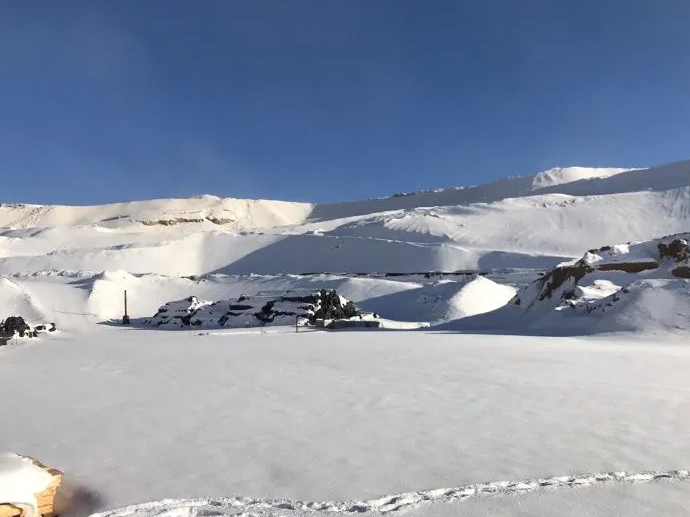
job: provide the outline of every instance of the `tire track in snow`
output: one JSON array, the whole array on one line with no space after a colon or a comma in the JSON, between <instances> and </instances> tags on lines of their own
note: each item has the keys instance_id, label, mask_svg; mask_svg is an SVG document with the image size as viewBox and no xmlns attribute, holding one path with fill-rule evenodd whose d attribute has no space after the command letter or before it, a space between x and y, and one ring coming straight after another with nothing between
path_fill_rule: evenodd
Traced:
<instances>
[{"instance_id":1,"label":"tire track in snow","mask_svg":"<svg viewBox=\"0 0 690 517\"><path fill-rule=\"evenodd\" d=\"M308 502L283 499L258 499L241 497L201 499L168 499L156 502L130 506L115 510L94 514L90 517L209 517L253 515L274 515L277 511L282 515L303 515L324 513L351 514L388 514L432 503L452 503L470 499L503 495L517 495L539 491L553 490L561 488L586 487L607 484L626 484L686 480L690 479L690 471L684 470L668 471L616 472L583 474L508 481L499 481L397 494L364 501L334 502Z\"/></svg>"}]
</instances>

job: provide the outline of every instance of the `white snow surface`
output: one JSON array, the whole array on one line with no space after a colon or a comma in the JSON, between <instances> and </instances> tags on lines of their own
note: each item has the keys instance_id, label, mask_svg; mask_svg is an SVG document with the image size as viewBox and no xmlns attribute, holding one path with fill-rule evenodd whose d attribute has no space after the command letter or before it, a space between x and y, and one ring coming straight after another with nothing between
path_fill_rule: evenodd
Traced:
<instances>
[{"instance_id":1,"label":"white snow surface","mask_svg":"<svg viewBox=\"0 0 690 517\"><path fill-rule=\"evenodd\" d=\"M507 333L578 335L594 333L634 332L641 333L686 332L690 330L690 253L688 247L690 233L683 233L652 240L605 247L588 251L580 260L558 266L520 290L514 299L493 311L486 311L475 317L460 318L437 326L437 330L476 331Z\"/></svg>"},{"instance_id":2,"label":"white snow surface","mask_svg":"<svg viewBox=\"0 0 690 517\"><path fill-rule=\"evenodd\" d=\"M501 284L482 276L473 275L459 280L444 280L428 283L382 296L368 299L358 305L367 310L378 312L396 319L437 323L489 312L503 306L515 296L516 288Z\"/></svg>"},{"instance_id":3,"label":"white snow surface","mask_svg":"<svg viewBox=\"0 0 690 517\"><path fill-rule=\"evenodd\" d=\"M513 178L475 187L447 189L381 199L332 204L316 204L258 200L223 199L212 196L135 202L86 207L45 206L10 204L0 205L0 274L54 270L101 271L123 269L133 273L155 273L173 276L199 275L208 273L261 274L317 272L348 273L381 271L412 272L492 269L509 267L544 268L581 255L581 250L614 242L641 241L687 230L690 219L690 161L638 170L575 168L555 169L530 176Z\"/></svg>"},{"instance_id":4,"label":"white snow surface","mask_svg":"<svg viewBox=\"0 0 690 517\"><path fill-rule=\"evenodd\" d=\"M52 480L51 474L37 466L28 459L13 453L0 453L0 503L10 503L29 508L32 515L37 516L38 512L37 494L47 489Z\"/></svg>"},{"instance_id":5,"label":"white snow surface","mask_svg":"<svg viewBox=\"0 0 690 517\"><path fill-rule=\"evenodd\" d=\"M619 485L637 482L672 483L687 496L686 472L690 449L681 431L687 427L690 351L677 339L620 338L606 340L464 335L417 332L265 332L254 330L210 336L192 332L128 330L104 326L86 333L0 349L0 391L7 393L19 384L26 388L0 399L0 415L12 414L20 424L2 428L3 447L24 452L63 469L73 491L92 494L90 511L108 511L134 504L163 501L134 511L138 515L201 515L215 508L215 515L329 515L359 511L372 513L414 509L414 515L484 515L494 504L519 508L524 493L543 494L549 504L536 505L535 515L551 515L573 503L581 511ZM632 494L646 506L665 507L654 487ZM685 496L668 515L682 515L690 509ZM576 486L579 501L571 501Z\"/></svg>"}]
</instances>

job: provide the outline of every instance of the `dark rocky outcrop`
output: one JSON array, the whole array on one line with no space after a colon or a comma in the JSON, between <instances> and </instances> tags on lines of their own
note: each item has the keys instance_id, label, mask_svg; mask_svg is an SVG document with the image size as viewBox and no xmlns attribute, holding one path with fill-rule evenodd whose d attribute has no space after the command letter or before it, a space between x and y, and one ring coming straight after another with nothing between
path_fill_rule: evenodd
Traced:
<instances>
[{"instance_id":1,"label":"dark rocky outcrop","mask_svg":"<svg viewBox=\"0 0 690 517\"><path fill-rule=\"evenodd\" d=\"M596 249L589 250L588 254L573 264L557 267L547 272L515 297L513 303L519 306L524 304L528 307L536 302L554 298L554 294L558 292L558 299L553 299L553 302L568 301L574 297L574 288L588 275L598 271L637 274L658 270L660 275L669 274L678 278L690 278L690 252L686 238L689 234L678 234L657 240L658 258L654 256L650 257L648 252L644 252L648 257L641 256L638 245L645 243L628 244L633 248L638 247L637 253L623 252L616 252L612 246L606 246Z\"/></svg>"},{"instance_id":2,"label":"dark rocky outcrop","mask_svg":"<svg viewBox=\"0 0 690 517\"><path fill-rule=\"evenodd\" d=\"M360 315L352 301L348 301L343 305L340 297L335 290L327 291L322 289L319 293L320 302L319 307L315 312L313 316L310 320L312 324L317 319L347 319Z\"/></svg>"},{"instance_id":3,"label":"dark rocky outcrop","mask_svg":"<svg viewBox=\"0 0 690 517\"><path fill-rule=\"evenodd\" d=\"M354 303L339 296L336 291L323 289L307 295L286 294L282 295L249 297L242 295L236 300L226 300L215 302L199 300L193 296L183 300L168 303L160 308L156 314L145 323L153 326L192 327L228 327L239 328L249 326L260 326L272 324L291 325L313 325L320 319L331 320L352 318L361 315Z\"/></svg>"},{"instance_id":4,"label":"dark rocky outcrop","mask_svg":"<svg viewBox=\"0 0 690 517\"><path fill-rule=\"evenodd\" d=\"M235 222L235 219L227 218L221 218L213 216L208 216L206 217L199 217L193 218L177 217L168 219L148 220L140 220L141 223L147 226L154 226L158 225L165 226L175 226L180 224L201 223L207 221L220 226L229 224Z\"/></svg>"},{"instance_id":5,"label":"dark rocky outcrop","mask_svg":"<svg viewBox=\"0 0 690 517\"><path fill-rule=\"evenodd\" d=\"M0 327L0 330L3 334L12 336L16 334L23 337L31 331L31 328L21 316L10 316L5 319Z\"/></svg>"},{"instance_id":6,"label":"dark rocky outcrop","mask_svg":"<svg viewBox=\"0 0 690 517\"><path fill-rule=\"evenodd\" d=\"M57 330L55 323L51 323L48 325L42 324L32 328L21 316L10 316L0 322L0 344L9 340L15 337L26 338L34 338L43 332L53 332Z\"/></svg>"},{"instance_id":7,"label":"dark rocky outcrop","mask_svg":"<svg viewBox=\"0 0 690 517\"><path fill-rule=\"evenodd\" d=\"M679 262L688 261L690 258L690 253L687 240L678 238L669 243L662 242L658 244L659 255L662 260L665 259L671 260L675 262Z\"/></svg>"},{"instance_id":8,"label":"dark rocky outcrop","mask_svg":"<svg viewBox=\"0 0 690 517\"><path fill-rule=\"evenodd\" d=\"M658 269L660 265L654 261L647 261L645 262L618 262L599 265L596 269L600 271L617 271L629 273L640 273L644 271Z\"/></svg>"},{"instance_id":9,"label":"dark rocky outcrop","mask_svg":"<svg viewBox=\"0 0 690 517\"><path fill-rule=\"evenodd\" d=\"M675 277L679 278L690 279L690 267L686 266L679 266L671 271L671 272Z\"/></svg>"}]
</instances>

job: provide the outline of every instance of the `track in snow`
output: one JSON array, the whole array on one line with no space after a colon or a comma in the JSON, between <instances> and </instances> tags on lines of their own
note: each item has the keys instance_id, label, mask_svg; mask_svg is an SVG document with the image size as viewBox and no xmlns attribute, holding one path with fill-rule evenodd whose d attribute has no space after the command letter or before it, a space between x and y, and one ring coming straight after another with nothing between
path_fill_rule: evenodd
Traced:
<instances>
[{"instance_id":1,"label":"track in snow","mask_svg":"<svg viewBox=\"0 0 690 517\"><path fill-rule=\"evenodd\" d=\"M431 503L451 503L473 498L491 497L501 495L516 495L543 490L577 487L589 487L602 484L622 484L643 483L670 480L690 480L690 470L667 471L590 473L579 475L509 481L499 481L467 485L451 488L433 489L387 496L367 501L333 502L307 502L299 501L244 498L182 499L172 499L132 506L92 515L92 517L194 517L296 515L327 513L350 514L386 514L414 508Z\"/></svg>"}]
</instances>

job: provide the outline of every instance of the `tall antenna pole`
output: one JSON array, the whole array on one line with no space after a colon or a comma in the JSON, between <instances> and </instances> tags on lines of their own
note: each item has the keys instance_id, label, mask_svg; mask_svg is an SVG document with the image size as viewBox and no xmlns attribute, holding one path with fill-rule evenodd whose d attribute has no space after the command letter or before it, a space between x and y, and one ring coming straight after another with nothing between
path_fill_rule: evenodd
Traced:
<instances>
[{"instance_id":1,"label":"tall antenna pole","mask_svg":"<svg viewBox=\"0 0 690 517\"><path fill-rule=\"evenodd\" d=\"M127 311L127 290L124 290L124 314L122 320L122 324L126 325L130 323L130 318Z\"/></svg>"}]
</instances>

